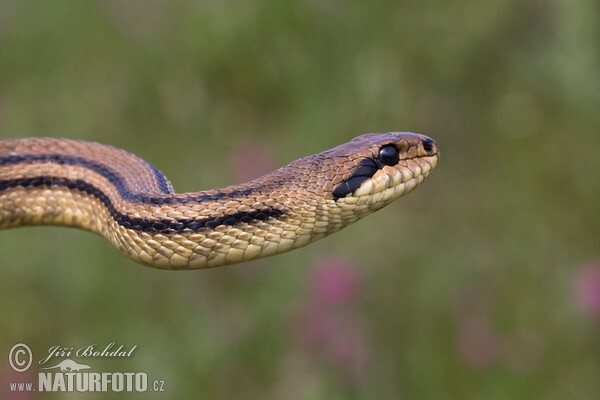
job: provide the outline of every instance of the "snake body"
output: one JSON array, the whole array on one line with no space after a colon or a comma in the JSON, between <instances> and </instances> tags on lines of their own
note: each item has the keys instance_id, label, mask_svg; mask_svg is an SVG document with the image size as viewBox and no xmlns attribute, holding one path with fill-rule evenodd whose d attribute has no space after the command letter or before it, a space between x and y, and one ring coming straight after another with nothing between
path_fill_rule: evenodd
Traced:
<instances>
[{"instance_id":1,"label":"snake body","mask_svg":"<svg viewBox=\"0 0 600 400\"><path fill-rule=\"evenodd\" d=\"M65 139L40 138L0 140L0 229L31 225L59 225L81 228L101 235L122 253L136 262L161 269L191 269L227 265L272 255L300 247L330 234L379 209L412 190L422 182L436 165L439 155L437 143L425 136L401 131L383 134L365 134L337 147L299 160L252 181L220 189L178 194L162 173L144 160L126 151L102 144Z\"/></svg>"}]
</instances>

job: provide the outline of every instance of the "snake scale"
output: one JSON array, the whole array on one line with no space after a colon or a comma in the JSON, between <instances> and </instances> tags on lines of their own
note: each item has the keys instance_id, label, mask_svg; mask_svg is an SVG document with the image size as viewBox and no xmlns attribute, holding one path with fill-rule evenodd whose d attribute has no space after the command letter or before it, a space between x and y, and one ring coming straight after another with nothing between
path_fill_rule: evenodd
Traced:
<instances>
[{"instance_id":1,"label":"snake scale","mask_svg":"<svg viewBox=\"0 0 600 400\"><path fill-rule=\"evenodd\" d=\"M66 139L42 138L0 140L0 229L32 225L57 225L81 228L101 235L126 256L135 261L152 267L166 269L191 269L226 265L273 255L303 246L328 235L379 209L412 190L422 182L436 165L439 155L437 143L424 135L403 132L365 134L332 149L300 159L257 179L224 188L190 193L175 193L170 183L160 171L142 159L126 151L102 144Z\"/></svg>"}]
</instances>

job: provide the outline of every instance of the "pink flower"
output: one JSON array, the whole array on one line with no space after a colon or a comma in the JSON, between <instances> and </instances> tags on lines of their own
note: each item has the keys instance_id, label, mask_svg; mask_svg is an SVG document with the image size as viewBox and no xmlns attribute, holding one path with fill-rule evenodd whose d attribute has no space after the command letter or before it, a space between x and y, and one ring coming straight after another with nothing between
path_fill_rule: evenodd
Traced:
<instances>
[{"instance_id":1,"label":"pink flower","mask_svg":"<svg viewBox=\"0 0 600 400\"><path fill-rule=\"evenodd\" d=\"M600 318L600 262L595 262L581 267L577 272L573 284L574 296L580 310L585 314L593 318Z\"/></svg>"},{"instance_id":2,"label":"pink flower","mask_svg":"<svg viewBox=\"0 0 600 400\"><path fill-rule=\"evenodd\" d=\"M342 377L354 382L360 381L366 374L367 369L368 349L364 326L360 317L348 311L341 311L335 312L318 308L306 309L294 322L293 327L294 333L293 337L302 349L302 353L307 355L319 365L330 368Z\"/></svg>"},{"instance_id":3,"label":"pink flower","mask_svg":"<svg viewBox=\"0 0 600 400\"><path fill-rule=\"evenodd\" d=\"M311 289L314 295L314 299L319 303L326 306L344 305L356 297L359 285L359 279L353 265L346 259L335 257L323 259L317 262L311 274Z\"/></svg>"},{"instance_id":4,"label":"pink flower","mask_svg":"<svg viewBox=\"0 0 600 400\"><path fill-rule=\"evenodd\" d=\"M316 262L310 274L307 293L299 312L295 317L292 324L293 336L297 344L308 357L319 366L329 368L340 376L350 385L361 382L368 372L368 354L369 348L363 320L360 313L352 306L351 300L355 299L358 292L359 280L353 265L347 260L337 257L329 257Z\"/></svg>"},{"instance_id":5,"label":"pink flower","mask_svg":"<svg viewBox=\"0 0 600 400\"><path fill-rule=\"evenodd\" d=\"M512 332L501 333L497 331L489 319L482 315L473 315L462 319L457 339L458 352L463 361L472 367L481 369L496 364L504 365L516 372L525 373L533 371L540 366L545 354L545 344L542 336L533 330L523 329Z\"/></svg>"}]
</instances>

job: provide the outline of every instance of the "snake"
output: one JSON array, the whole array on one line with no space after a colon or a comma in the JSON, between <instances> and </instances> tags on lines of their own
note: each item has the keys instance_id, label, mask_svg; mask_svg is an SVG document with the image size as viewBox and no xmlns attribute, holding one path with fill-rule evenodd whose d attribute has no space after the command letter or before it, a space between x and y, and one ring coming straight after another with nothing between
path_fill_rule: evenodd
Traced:
<instances>
[{"instance_id":1,"label":"snake","mask_svg":"<svg viewBox=\"0 0 600 400\"><path fill-rule=\"evenodd\" d=\"M59 138L29 138L0 140L0 229L25 226L52 225L80 228L101 235L125 256L144 265L161 269L180 270L222 266L270 256L301 247L329 235L378 210L414 189L427 178L438 162L439 150L436 141L424 135L409 132L365 133L346 143L320 153L304 157L256 179L223 188L176 194L172 185L160 171L145 160L127 151L99 143Z\"/></svg>"}]
</instances>

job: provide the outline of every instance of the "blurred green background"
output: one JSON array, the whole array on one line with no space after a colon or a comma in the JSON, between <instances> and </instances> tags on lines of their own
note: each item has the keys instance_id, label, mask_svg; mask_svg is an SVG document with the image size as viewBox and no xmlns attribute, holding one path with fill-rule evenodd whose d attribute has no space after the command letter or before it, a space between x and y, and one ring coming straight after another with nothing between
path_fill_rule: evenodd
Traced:
<instances>
[{"instance_id":1,"label":"blurred green background","mask_svg":"<svg viewBox=\"0 0 600 400\"><path fill-rule=\"evenodd\" d=\"M225 186L347 141L361 133L403 130L424 133L438 140L443 158L427 182L413 193L343 231L303 249L255 262L211 270L176 272L154 270L129 262L100 237L67 228L28 228L0 231L0 352L4 361L13 343L27 342L38 361L51 346L80 347L88 344L137 346L133 358L89 360L95 371L143 371L165 382L165 393L128 395L135 398L267 399L600 399L600 4L591 0L555 1L370 1L318 0L216 1L0 1L0 138L51 136L96 141L127 149L159 167L181 192ZM2 398L65 398L62 394L17 396L8 392L8 383L37 379L37 366L24 374L13 373L6 361L0 364ZM92 393L72 393L67 398L98 399Z\"/></svg>"}]
</instances>

